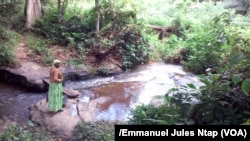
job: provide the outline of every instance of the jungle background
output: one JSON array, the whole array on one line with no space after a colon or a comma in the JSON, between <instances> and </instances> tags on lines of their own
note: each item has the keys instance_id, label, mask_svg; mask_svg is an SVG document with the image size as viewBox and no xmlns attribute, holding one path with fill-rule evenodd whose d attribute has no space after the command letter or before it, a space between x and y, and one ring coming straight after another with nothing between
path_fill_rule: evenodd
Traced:
<instances>
[{"instance_id":1,"label":"jungle background","mask_svg":"<svg viewBox=\"0 0 250 141\"><path fill-rule=\"evenodd\" d=\"M153 105L142 105L132 111L132 116L128 123L122 124L145 124L150 125L154 124L183 125L241 125L250 123L250 57L250 29L249 0L175 0L140 0L136 1L128 0L54 0L37 0L31 1L40 6L40 14L35 15L36 19L34 23L28 23L30 0L0 0L0 7L0 66L17 67L21 59L33 61L45 66L49 66L54 58L60 58L67 65L85 65L93 69L93 73L108 74L107 70L98 65L104 61L115 61L123 71L132 70L135 66L152 61L163 61L167 63L181 64L187 70L199 75L204 85L198 88L191 84L174 88L168 91L164 97L158 97L165 100L165 104L157 107ZM30 121L27 126L19 126L18 123L10 125L0 137L3 140L57 140L54 136ZM75 132L75 140L114 140L114 127L112 123L80 123ZM19 58L17 56L17 46L21 41L27 46L18 50ZM190 101L194 97L201 101L196 105Z\"/></svg>"}]
</instances>

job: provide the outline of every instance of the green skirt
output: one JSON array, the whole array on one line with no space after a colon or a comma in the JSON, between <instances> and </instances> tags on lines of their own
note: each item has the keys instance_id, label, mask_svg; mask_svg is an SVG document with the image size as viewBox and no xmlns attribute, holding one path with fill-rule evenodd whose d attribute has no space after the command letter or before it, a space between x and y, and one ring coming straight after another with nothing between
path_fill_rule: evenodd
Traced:
<instances>
[{"instance_id":1,"label":"green skirt","mask_svg":"<svg viewBox=\"0 0 250 141\"><path fill-rule=\"evenodd\" d=\"M62 89L63 91L62 83L50 83L49 87L48 98L48 107L50 111L55 111L55 112L61 109L63 105L63 98Z\"/></svg>"}]
</instances>

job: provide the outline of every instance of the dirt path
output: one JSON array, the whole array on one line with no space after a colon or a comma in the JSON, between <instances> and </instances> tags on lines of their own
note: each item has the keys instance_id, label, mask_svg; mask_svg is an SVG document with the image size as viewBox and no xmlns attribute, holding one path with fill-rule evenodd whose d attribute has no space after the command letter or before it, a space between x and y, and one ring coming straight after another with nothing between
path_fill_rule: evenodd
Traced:
<instances>
[{"instance_id":1,"label":"dirt path","mask_svg":"<svg viewBox=\"0 0 250 141\"><path fill-rule=\"evenodd\" d=\"M31 62L35 62L41 65L43 65L43 64L40 59L42 58L40 57L44 57L43 54L44 56L43 52L39 52L42 54L38 54L32 53L31 49L28 48L25 43L26 37L25 35L22 35L21 39L19 43L16 47L15 52L15 59L14 61L19 65L23 64L24 63ZM57 44L50 49L49 50L53 56L53 58L56 58L62 61L63 62L67 61L65 60L70 60L75 54L76 56L76 52L68 50L67 48L58 46ZM49 55L51 54L46 54Z\"/></svg>"},{"instance_id":2,"label":"dirt path","mask_svg":"<svg viewBox=\"0 0 250 141\"><path fill-rule=\"evenodd\" d=\"M39 54L35 53L25 44L26 36L29 37L26 35L21 35L21 39L19 43L16 47L15 52L15 57L14 61L17 65L18 67L25 63L30 62L34 62L41 65L42 67L44 64L43 59L45 59L41 57L46 57L46 55L52 55L52 58L58 59L62 61L63 64L67 62L65 61L70 61L68 62L69 64L71 60L76 60L80 57L76 50L65 47L58 45L54 45L47 48L49 50L50 54L44 54L43 52L39 52ZM90 68L97 68L98 66L98 62L96 65L96 57L91 54L86 54L85 58L82 61L82 63ZM104 60L112 63L119 64L115 59L109 56L108 56L106 60Z\"/></svg>"},{"instance_id":3,"label":"dirt path","mask_svg":"<svg viewBox=\"0 0 250 141\"><path fill-rule=\"evenodd\" d=\"M27 49L25 47L25 37L22 35L20 43L17 45L15 53L15 62L19 63L20 64L21 64L28 61Z\"/></svg>"}]
</instances>

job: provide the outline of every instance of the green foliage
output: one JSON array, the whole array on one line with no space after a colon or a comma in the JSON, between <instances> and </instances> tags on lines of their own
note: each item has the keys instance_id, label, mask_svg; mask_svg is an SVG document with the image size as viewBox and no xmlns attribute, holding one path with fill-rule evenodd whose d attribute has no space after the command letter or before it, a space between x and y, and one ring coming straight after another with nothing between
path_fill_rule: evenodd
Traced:
<instances>
[{"instance_id":1,"label":"green foliage","mask_svg":"<svg viewBox=\"0 0 250 141\"><path fill-rule=\"evenodd\" d=\"M110 26L113 26L118 25L118 27L121 27L128 24L135 23L136 17L136 9L133 8L132 5L133 4L127 3L123 0L118 0L120 1L113 2L110 0L103 0L105 1L100 1L100 6L101 24L101 28L105 29L106 27L110 28ZM126 8L130 6L131 8Z\"/></svg>"},{"instance_id":2,"label":"green foliage","mask_svg":"<svg viewBox=\"0 0 250 141\"><path fill-rule=\"evenodd\" d=\"M24 5L24 1L7 1L0 3L0 20L1 26L5 26L4 27L16 30L17 32L21 30L19 29L22 29L24 25L24 14L21 12L19 11L23 11Z\"/></svg>"},{"instance_id":3,"label":"green foliage","mask_svg":"<svg viewBox=\"0 0 250 141\"><path fill-rule=\"evenodd\" d=\"M17 45L20 38L20 35L18 34L17 33L5 28L5 27L0 26L0 43L1 41L0 48L0 66L5 65L11 65L9 64L15 65L14 59L15 55L15 49Z\"/></svg>"},{"instance_id":4,"label":"green foliage","mask_svg":"<svg viewBox=\"0 0 250 141\"><path fill-rule=\"evenodd\" d=\"M109 71L107 69L103 67L99 67L97 70L97 74L101 76L108 76L109 75Z\"/></svg>"},{"instance_id":5,"label":"green foliage","mask_svg":"<svg viewBox=\"0 0 250 141\"><path fill-rule=\"evenodd\" d=\"M126 3L121 2L118 4L114 2L110 1L103 1L100 6L103 11L101 11L101 31L94 40L92 36L87 36L90 38L86 38L84 44L85 47L91 47L95 50L95 54L99 60L106 57L107 55L111 54L121 60L123 64L121 66L124 70L132 68L137 65L148 61L148 42L142 31L144 28L140 25L138 25L136 18L136 12L132 7L132 10L128 10L123 7L126 7ZM102 56L102 58L99 57Z\"/></svg>"},{"instance_id":6,"label":"green foliage","mask_svg":"<svg viewBox=\"0 0 250 141\"><path fill-rule=\"evenodd\" d=\"M165 107L167 106L156 107L153 105L139 105L141 106L137 106L136 109L132 110L131 113L132 117L130 117L128 122L129 124L144 125L151 125L174 124L175 122L175 121L179 115L176 114L178 114L175 107Z\"/></svg>"},{"instance_id":7,"label":"green foliage","mask_svg":"<svg viewBox=\"0 0 250 141\"><path fill-rule=\"evenodd\" d=\"M98 50L96 56L98 56L98 53L104 50L108 52L106 55L110 54L111 51L113 55L120 57L123 63L123 68L128 69L147 61L148 57L147 41L146 40L141 32L141 26L137 25L136 16L136 9L131 3L127 3L122 0L117 2L107 1L100 1L100 9L101 21L100 32L98 36L95 36L94 32L95 28L95 8L93 7L83 10L78 7L70 6L67 7L67 11L64 16L60 22L57 21L57 12L56 7L51 7L46 9L43 17L35 23L33 30L43 36L50 39L54 43L69 46L75 47L79 51L87 51L86 48ZM97 61L98 60L104 59L97 57Z\"/></svg>"},{"instance_id":8,"label":"green foliage","mask_svg":"<svg viewBox=\"0 0 250 141\"><path fill-rule=\"evenodd\" d=\"M58 22L57 12L57 8L53 7L47 8L45 13L41 19L37 20L38 21L34 24L33 31L45 37L50 39L55 44L76 46L77 44L81 44L81 42L84 42L85 37L87 33L94 31L95 27L94 28L95 22L95 15L94 10L85 10L84 12L80 9L76 7L69 6L66 13L62 18L60 22Z\"/></svg>"},{"instance_id":9,"label":"green foliage","mask_svg":"<svg viewBox=\"0 0 250 141\"><path fill-rule=\"evenodd\" d=\"M191 33L186 40L186 45L185 49L187 53L188 57L188 61L182 63L189 69L187 70L189 70L197 74L201 74L205 73L207 68L210 68L215 69L219 66L221 58L221 54L224 52L223 47L227 42L226 31L225 31L228 25L229 27L229 23L230 17L229 13L223 13L223 14L216 17L209 23L205 24L195 32Z\"/></svg>"},{"instance_id":10,"label":"green foliage","mask_svg":"<svg viewBox=\"0 0 250 141\"><path fill-rule=\"evenodd\" d=\"M55 141L45 130L45 129L37 127L31 122L28 122L28 126L21 126L16 123L10 123L7 128L5 132L4 133L0 135L0 140L5 141L35 141L33 140L40 141Z\"/></svg>"},{"instance_id":11,"label":"green foliage","mask_svg":"<svg viewBox=\"0 0 250 141\"><path fill-rule=\"evenodd\" d=\"M131 26L126 26L128 27L124 27L122 31L120 33L119 41L117 45L118 49L118 55L122 57L123 61L123 66L125 69L129 69L140 64L145 63L148 61L148 57L149 51L147 41L142 35L139 27L135 26L129 27Z\"/></svg>"},{"instance_id":12,"label":"green foliage","mask_svg":"<svg viewBox=\"0 0 250 141\"><path fill-rule=\"evenodd\" d=\"M245 40L245 42L237 42L238 45L240 43L243 48L238 52L233 51L228 57L227 62L223 62L223 65L218 68L219 73L214 73L211 69L207 70L207 74L200 75L200 81L204 84L199 87L195 87L193 84L189 84L171 89L167 94L172 100L165 103L165 104L159 107L151 106L152 105L137 107L132 113L133 115L131 119L132 123L141 124L187 124L210 125L230 125L249 124L250 110L250 105L249 88L250 83L249 78L250 77L249 72L250 63L249 52L249 36L242 36ZM168 114L173 115L178 115L174 121L169 122L169 119L164 118L164 115ZM169 105L173 105L177 106L177 110L174 111L177 113L172 113L167 110ZM199 100L196 104L192 99ZM161 110L164 106L165 111Z\"/></svg>"},{"instance_id":13,"label":"green foliage","mask_svg":"<svg viewBox=\"0 0 250 141\"><path fill-rule=\"evenodd\" d=\"M226 77L225 75L223 75L213 74L208 77L202 77L201 81L206 85L200 88L203 94L199 97L201 101L201 103L196 105L193 113L192 114L191 118L196 121L197 124L232 124L236 125L237 124L241 124L245 119L249 118L250 114L249 109L250 111L250 105L249 104L250 100L249 96L245 95L240 87L240 83L235 84L230 81L231 79Z\"/></svg>"},{"instance_id":14,"label":"green foliage","mask_svg":"<svg viewBox=\"0 0 250 141\"><path fill-rule=\"evenodd\" d=\"M171 25L171 23L173 19L177 14L177 10L178 11L172 0L157 0L151 1L139 0L135 2L137 2L138 12L138 19L143 21L144 23L153 25L166 26Z\"/></svg>"},{"instance_id":15,"label":"green foliage","mask_svg":"<svg viewBox=\"0 0 250 141\"><path fill-rule=\"evenodd\" d=\"M75 58L77 59L72 58L68 60L65 60L67 61L63 64L68 67L72 66L76 68L80 68L84 66L84 64L82 64L82 60L85 58L80 58L84 56L82 56L78 57Z\"/></svg>"},{"instance_id":16,"label":"green foliage","mask_svg":"<svg viewBox=\"0 0 250 141\"><path fill-rule=\"evenodd\" d=\"M244 94L249 95L250 93L250 79L246 79L242 82L241 89L244 93Z\"/></svg>"},{"instance_id":17,"label":"green foliage","mask_svg":"<svg viewBox=\"0 0 250 141\"><path fill-rule=\"evenodd\" d=\"M250 119L247 120L240 125L250 125Z\"/></svg>"},{"instance_id":18,"label":"green foliage","mask_svg":"<svg viewBox=\"0 0 250 141\"><path fill-rule=\"evenodd\" d=\"M147 31L143 33L144 38L148 41L148 49L150 50L149 55L149 57L153 60L162 60L163 57L164 59L163 53L164 55L166 54L165 49L167 49L163 46L165 46L164 42L160 42L159 39L158 35L155 35L157 34L150 32L152 31L145 30Z\"/></svg>"},{"instance_id":19,"label":"green foliage","mask_svg":"<svg viewBox=\"0 0 250 141\"><path fill-rule=\"evenodd\" d=\"M210 68L214 70L218 70L221 61L227 58L229 53L235 48L241 48L246 47L246 39L241 39L243 35L242 34L250 25L243 21L244 18L234 15L233 11L229 9L224 9L222 3L218 3L215 5L212 3L201 3L197 4L183 3L177 3L173 5L176 6L176 11L177 15L171 21L172 25L177 26L177 33L174 35L168 36L161 45L156 39L149 44L158 44L158 51L160 52L162 59L168 61L166 62L171 62L177 58L186 69L194 73L199 74L205 73L206 69Z\"/></svg>"},{"instance_id":20,"label":"green foliage","mask_svg":"<svg viewBox=\"0 0 250 141\"><path fill-rule=\"evenodd\" d=\"M188 125L192 124L201 125L230 125L247 124L246 120L249 119L250 113L250 99L249 95L245 95L241 86L245 84L239 82L235 80L236 84L232 83L231 79L223 75L217 74L211 74L207 76L201 76L201 81L204 85L196 88L193 84L189 84L171 89L167 94L167 101L162 105L157 107L153 105L147 105L137 106L136 109L132 110L132 116L129 123L134 124L181 124ZM196 99L199 102L192 101Z\"/></svg>"},{"instance_id":21,"label":"green foliage","mask_svg":"<svg viewBox=\"0 0 250 141\"><path fill-rule=\"evenodd\" d=\"M175 59L179 58L177 59L185 60L185 56L181 54L181 50L182 51L185 44L186 43L181 40L183 39L178 37L174 34L169 37L168 38L168 39L164 44L162 47L158 47L161 55L161 59L165 61L166 62L170 63L174 63L174 59Z\"/></svg>"},{"instance_id":22,"label":"green foliage","mask_svg":"<svg viewBox=\"0 0 250 141\"><path fill-rule=\"evenodd\" d=\"M101 15L101 21L100 33L95 34L95 10L93 5L85 9L81 7L83 5L74 3L68 3L67 8L60 22L58 21L57 8L55 5L49 7L45 7L43 17L35 23L33 31L45 37L50 39L52 43L76 47L80 53L94 49L98 50L95 56L106 55L114 55L122 61L124 70L139 64L144 63L148 60L149 52L155 53L149 55L165 60L169 60L176 57L181 58L182 64L189 70L197 74L206 74L201 76L201 81L205 84L198 88L191 84L171 89L166 97L164 97L165 103L158 107L151 105L143 105L136 108L132 112L131 124L234 124L249 123L250 91L250 49L249 14L245 18L237 16L231 13L232 11L224 9L223 4L219 2L215 3L194 3L190 0L184 1L167 0L147 1L140 0L135 2L121 0L117 1L105 0L107 1L100 1ZM108 134L97 131L107 130L106 126L99 123L97 124L83 123L77 129L75 140L87 140L113 140L113 131ZM0 49L0 65L13 62L13 55L15 44L13 37L17 38L11 31L1 28L0 37L1 42ZM33 50L32 54L43 55L42 60L45 63L51 62L52 59L44 41L35 39L28 38L26 44ZM177 32L168 36L166 40L159 40L156 34L145 29L141 24L151 24L169 27L175 27ZM15 15L17 4L4 7L0 12L1 15L0 20L3 25L11 27L13 22L9 22L6 18ZM77 60L72 59L66 63L78 65ZM195 104L190 101L194 98L198 99L200 103ZM100 72L104 74L108 73L106 69L100 69ZM7 9L13 6L13 11L6 12ZM46 0L43 0L44 3L50 3ZM180 48L183 52L178 52ZM213 70L209 73L207 70ZM106 58L102 56L101 59Z\"/></svg>"},{"instance_id":23,"label":"green foliage","mask_svg":"<svg viewBox=\"0 0 250 141\"><path fill-rule=\"evenodd\" d=\"M201 102L194 106L190 115L188 118L194 121L195 124L225 124L229 124L233 125L242 124L246 124L246 120L249 119L250 114L250 110L249 83L249 63L250 61L249 56L250 52L246 50L248 50L249 42L249 36L242 36L246 42L239 42L239 39L235 40L239 44L243 47L241 51L237 52L233 51L228 57L228 61L223 63L218 69L219 73L214 73L208 70L206 75L200 75L200 80L204 85L198 88L198 90L194 96L190 91L186 91L187 95L192 95Z\"/></svg>"},{"instance_id":24,"label":"green foliage","mask_svg":"<svg viewBox=\"0 0 250 141\"><path fill-rule=\"evenodd\" d=\"M32 51L27 54L31 57L36 59L37 55L40 56L39 61L45 65L50 65L53 59L54 59L53 56L50 51L47 47L47 43L46 40L43 40L39 38L32 34L27 34L25 37L26 40L25 41L26 46Z\"/></svg>"},{"instance_id":25,"label":"green foliage","mask_svg":"<svg viewBox=\"0 0 250 141\"><path fill-rule=\"evenodd\" d=\"M153 2L148 2L141 5L141 11L138 15L138 18L143 19L144 24L150 24L159 25L163 27L173 27L177 30L172 34L166 33L168 35L162 40L158 40L155 38L156 34L148 34L149 42L150 46L153 50L154 54L150 54L150 56L160 56L164 61L172 63L174 62L181 63L188 69L193 72L198 74L200 73L204 73L208 67L212 68L212 67L216 68L220 62L221 56L224 52L225 46L227 39L224 35L227 31L227 25L231 15L225 13L229 13L232 11L224 8L224 3L219 2L215 5L212 3L194 3L191 1L167 1L164 3L160 3L157 1L151 1ZM157 19L161 22L164 18L166 22L163 24L157 24ZM151 22L147 21L147 19L153 18L158 18ZM154 3L154 7L157 7L157 9L152 8L151 3ZM164 9L162 10L162 6ZM160 16L160 18L156 17Z\"/></svg>"},{"instance_id":26,"label":"green foliage","mask_svg":"<svg viewBox=\"0 0 250 141\"><path fill-rule=\"evenodd\" d=\"M78 124L73 133L73 137L72 141L81 141L85 140L94 141L101 141L99 140L107 141L112 141L116 140L113 138L115 137L114 133L115 131L114 126L112 123L98 122L92 122L94 123L86 122L87 123L82 122Z\"/></svg>"},{"instance_id":27,"label":"green foliage","mask_svg":"<svg viewBox=\"0 0 250 141\"><path fill-rule=\"evenodd\" d=\"M192 104L188 103L184 103L181 101L185 98L179 98L183 96L182 94L177 94L173 96L167 95L163 97L159 97L157 98L164 99L164 104L159 106L151 105L153 104L146 105L142 105L136 106L136 108L131 110L131 116L129 119L128 124L137 124L142 125L140 124L147 125L157 125L155 124L162 125L178 125L189 124L187 125L193 124L193 121L188 119L189 112L190 112L192 108ZM170 93L176 90L173 89L168 92Z\"/></svg>"}]
</instances>

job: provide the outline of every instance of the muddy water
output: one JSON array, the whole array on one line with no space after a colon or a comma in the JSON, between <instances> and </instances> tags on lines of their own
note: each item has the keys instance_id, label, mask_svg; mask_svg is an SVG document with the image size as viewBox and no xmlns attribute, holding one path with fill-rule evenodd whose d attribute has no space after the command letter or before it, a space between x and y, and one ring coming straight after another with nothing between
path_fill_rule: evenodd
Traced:
<instances>
[{"instance_id":1,"label":"muddy water","mask_svg":"<svg viewBox=\"0 0 250 141\"><path fill-rule=\"evenodd\" d=\"M136 105L143 104L147 104L154 103L154 97L158 95L165 95L167 91L171 88L181 84L192 83L196 85L201 85L197 77L191 73L185 72L181 66L175 65L165 64L160 62L156 62L140 66L132 71L129 71L119 75L107 77L100 77L89 80L77 81L68 81L65 83L65 87L74 89L80 91L80 101L88 102L97 98L102 97L106 97L110 99L103 103L98 105L96 115L96 120L102 120L106 121L117 120L127 120L130 115L130 109L134 108ZM3 83L0 83L0 117L5 119L14 118L20 122L24 122L28 120L28 107L41 99L45 98L45 93L35 93L16 86L7 85Z\"/></svg>"},{"instance_id":2,"label":"muddy water","mask_svg":"<svg viewBox=\"0 0 250 141\"><path fill-rule=\"evenodd\" d=\"M90 80L77 82L70 82L66 83L65 87L74 88L81 92L85 100L91 100L102 96L109 97L110 100L103 104L98 107L98 111L96 114L96 120L102 120L106 121L117 120L127 120L130 115L130 109L134 108L136 105L145 104L157 104L160 102L155 100L154 96L162 96L166 94L169 89L179 85L187 84L188 83L192 83L197 86L201 85L197 77L191 73L184 71L182 67L177 65L165 64L161 62L153 63L140 66L134 70L115 76L108 77L102 78L98 78ZM87 91L90 90L91 92Z\"/></svg>"}]
</instances>

